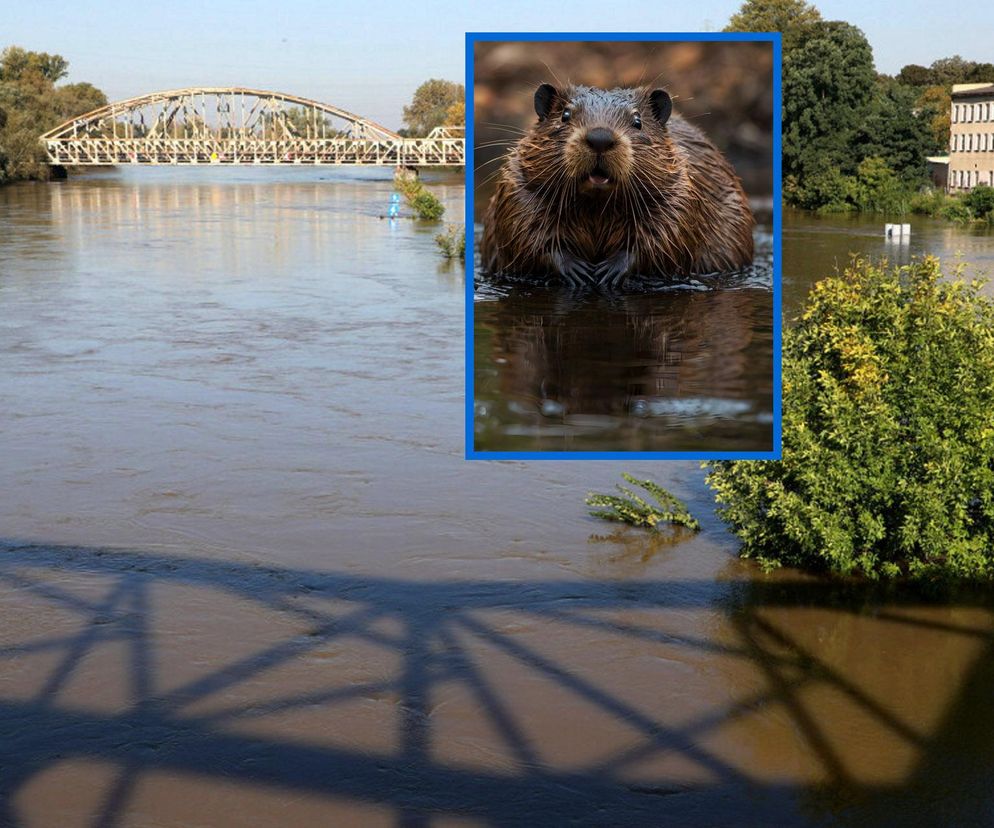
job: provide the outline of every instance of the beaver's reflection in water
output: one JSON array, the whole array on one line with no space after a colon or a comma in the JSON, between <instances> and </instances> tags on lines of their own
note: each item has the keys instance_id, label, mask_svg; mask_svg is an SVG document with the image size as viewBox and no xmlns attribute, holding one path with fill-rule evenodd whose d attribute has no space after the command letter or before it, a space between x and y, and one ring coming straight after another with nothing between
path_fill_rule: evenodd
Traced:
<instances>
[{"instance_id":1,"label":"beaver's reflection in water","mask_svg":"<svg viewBox=\"0 0 994 828\"><path fill-rule=\"evenodd\" d=\"M553 288L496 290L475 305L475 449L480 450L705 450L767 451L772 449L773 371L773 297L769 289L747 286L718 290L696 282L680 289L620 296L566 294Z\"/></svg>"}]
</instances>

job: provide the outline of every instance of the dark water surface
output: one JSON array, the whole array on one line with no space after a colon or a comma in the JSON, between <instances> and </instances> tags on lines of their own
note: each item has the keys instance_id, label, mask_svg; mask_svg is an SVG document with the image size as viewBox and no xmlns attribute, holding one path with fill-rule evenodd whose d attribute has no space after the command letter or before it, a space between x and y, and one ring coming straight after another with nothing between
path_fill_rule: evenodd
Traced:
<instances>
[{"instance_id":1,"label":"dark water surface","mask_svg":"<svg viewBox=\"0 0 994 828\"><path fill-rule=\"evenodd\" d=\"M564 295L562 288L523 288L477 283L474 308L475 384L475 449L482 451L771 451L773 447L773 261L770 228L760 228L756 233L757 261L747 273L699 279L650 291L608 296L600 294Z\"/></svg>"},{"instance_id":2,"label":"dark water surface","mask_svg":"<svg viewBox=\"0 0 994 828\"><path fill-rule=\"evenodd\" d=\"M144 170L0 190L0 825L29 826L591 825L990 825L994 820L994 604L984 595L958 595L950 604L782 573L767 577L735 559L736 544L716 522L700 470L691 463L470 463L463 460L463 277L461 268L439 263L428 225L379 221L391 191L389 175L283 170ZM654 537L607 527L584 515L583 493L608 489L622 470L656 478L688 502L704 531ZM814 229L789 229L787 262L809 250ZM448 178L440 190L452 214L461 216L462 186Z\"/></svg>"}]
</instances>

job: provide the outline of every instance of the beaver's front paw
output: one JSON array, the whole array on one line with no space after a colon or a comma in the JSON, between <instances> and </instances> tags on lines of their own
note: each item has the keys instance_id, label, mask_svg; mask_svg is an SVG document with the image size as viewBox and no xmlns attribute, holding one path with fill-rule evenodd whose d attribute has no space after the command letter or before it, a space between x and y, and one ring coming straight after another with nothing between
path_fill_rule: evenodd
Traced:
<instances>
[{"instance_id":1,"label":"beaver's front paw","mask_svg":"<svg viewBox=\"0 0 994 828\"><path fill-rule=\"evenodd\" d=\"M591 274L598 287L617 289L622 287L627 277L631 274L634 263L634 257L628 250L622 250L607 259L594 267Z\"/></svg>"},{"instance_id":2,"label":"beaver's front paw","mask_svg":"<svg viewBox=\"0 0 994 828\"><path fill-rule=\"evenodd\" d=\"M568 253L556 252L551 257L554 271L560 275L573 287L580 287L594 284L593 267L590 263Z\"/></svg>"}]
</instances>

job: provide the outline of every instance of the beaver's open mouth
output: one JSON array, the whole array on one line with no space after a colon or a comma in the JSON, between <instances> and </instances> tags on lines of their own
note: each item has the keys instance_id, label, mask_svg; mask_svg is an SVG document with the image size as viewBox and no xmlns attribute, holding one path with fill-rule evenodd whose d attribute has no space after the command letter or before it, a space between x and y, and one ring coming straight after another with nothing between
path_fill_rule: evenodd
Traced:
<instances>
[{"instance_id":1,"label":"beaver's open mouth","mask_svg":"<svg viewBox=\"0 0 994 828\"><path fill-rule=\"evenodd\" d=\"M611 178L607 171L598 166L593 169L588 176L588 181L591 185L599 187L606 186L611 183Z\"/></svg>"}]
</instances>

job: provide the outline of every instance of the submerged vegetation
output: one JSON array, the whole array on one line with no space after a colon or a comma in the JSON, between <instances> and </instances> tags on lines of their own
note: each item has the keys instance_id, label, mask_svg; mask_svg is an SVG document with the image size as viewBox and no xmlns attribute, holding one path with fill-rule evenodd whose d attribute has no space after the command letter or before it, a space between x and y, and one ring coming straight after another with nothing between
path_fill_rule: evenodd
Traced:
<instances>
[{"instance_id":1,"label":"submerged vegetation","mask_svg":"<svg viewBox=\"0 0 994 828\"><path fill-rule=\"evenodd\" d=\"M445 210L444 206L438 198L428 190L419 177L414 173L399 169L395 175L394 182L396 187L404 197L406 202L418 218L431 221L436 221L440 220Z\"/></svg>"},{"instance_id":2,"label":"submerged vegetation","mask_svg":"<svg viewBox=\"0 0 994 828\"><path fill-rule=\"evenodd\" d=\"M938 190L927 190L911 198L911 211L964 224L976 224L994 226L994 188L984 185L979 185L969 192L959 195L948 195Z\"/></svg>"},{"instance_id":3,"label":"submerged vegetation","mask_svg":"<svg viewBox=\"0 0 994 828\"><path fill-rule=\"evenodd\" d=\"M655 503L650 503L630 488L617 484L618 495L591 493L587 494L586 505L594 507L589 514L606 520L627 523L634 526L656 529L660 524L680 525L695 530L700 528L698 521L690 514L684 503L658 484L650 480L641 480L628 473L623 473L622 477L630 484L640 487L654 499Z\"/></svg>"},{"instance_id":4,"label":"submerged vegetation","mask_svg":"<svg viewBox=\"0 0 994 828\"><path fill-rule=\"evenodd\" d=\"M899 269L856 260L844 274L817 283L802 316L783 334L783 375L782 461L720 461L707 464L721 515L742 541L742 554L770 567L784 565L875 578L907 577L913 580L990 579L994 574L994 300L982 294L982 281L967 281L959 269L944 277L937 259L929 257Z\"/></svg>"},{"instance_id":5,"label":"submerged vegetation","mask_svg":"<svg viewBox=\"0 0 994 828\"><path fill-rule=\"evenodd\" d=\"M435 240L443 256L448 259L455 259L453 258L465 259L465 249L466 245L465 234L465 226L462 224L449 224L443 232L436 235Z\"/></svg>"},{"instance_id":6,"label":"submerged vegetation","mask_svg":"<svg viewBox=\"0 0 994 828\"><path fill-rule=\"evenodd\" d=\"M103 92L88 83L58 84L68 73L68 62L59 55L28 51L16 46L9 46L0 53L0 184L27 179L45 180L51 174L38 136L68 119L104 105L107 101Z\"/></svg>"}]
</instances>

